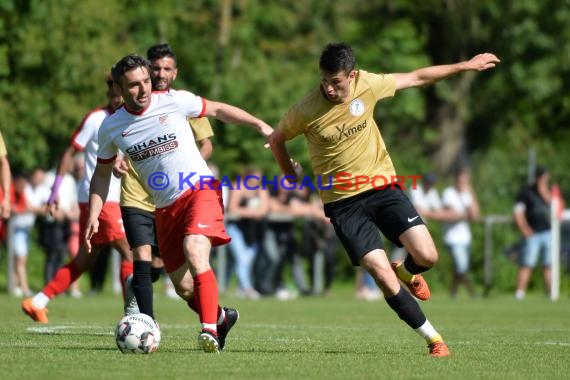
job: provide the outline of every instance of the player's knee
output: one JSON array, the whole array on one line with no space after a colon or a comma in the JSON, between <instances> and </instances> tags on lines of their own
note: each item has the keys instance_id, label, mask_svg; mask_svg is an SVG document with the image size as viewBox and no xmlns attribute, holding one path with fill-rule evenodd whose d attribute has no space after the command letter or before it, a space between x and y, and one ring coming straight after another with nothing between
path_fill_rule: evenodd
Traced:
<instances>
[{"instance_id":1,"label":"player's knee","mask_svg":"<svg viewBox=\"0 0 570 380\"><path fill-rule=\"evenodd\" d=\"M193 288L187 286L174 284L174 287L177 294L186 301L190 300L194 295Z\"/></svg>"},{"instance_id":2,"label":"player's knee","mask_svg":"<svg viewBox=\"0 0 570 380\"><path fill-rule=\"evenodd\" d=\"M204 236L194 235L186 236L184 243L185 255L192 273L201 273L210 269L209 256L209 251L210 247L209 242Z\"/></svg>"},{"instance_id":3,"label":"player's knee","mask_svg":"<svg viewBox=\"0 0 570 380\"><path fill-rule=\"evenodd\" d=\"M413 262L417 265L428 269L433 267L437 263L438 259L438 255L437 250L433 249L434 250L428 249L430 250L420 250L415 252L415 254L412 254L412 258Z\"/></svg>"},{"instance_id":4,"label":"player's knee","mask_svg":"<svg viewBox=\"0 0 570 380\"><path fill-rule=\"evenodd\" d=\"M438 260L438 254L436 249L434 248L429 250L428 250L425 256L425 261L424 266L429 267L434 267Z\"/></svg>"},{"instance_id":5,"label":"player's knee","mask_svg":"<svg viewBox=\"0 0 570 380\"><path fill-rule=\"evenodd\" d=\"M415 256L414 259L420 259L418 260L413 260L419 265L430 268L436 264L438 260L438 253L436 248L434 244L427 244L423 246L418 255Z\"/></svg>"}]
</instances>

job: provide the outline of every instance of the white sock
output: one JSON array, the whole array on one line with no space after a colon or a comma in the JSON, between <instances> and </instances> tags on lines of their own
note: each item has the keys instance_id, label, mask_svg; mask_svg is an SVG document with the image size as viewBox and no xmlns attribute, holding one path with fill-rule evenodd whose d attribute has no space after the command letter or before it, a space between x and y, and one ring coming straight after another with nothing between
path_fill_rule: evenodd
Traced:
<instances>
[{"instance_id":1,"label":"white sock","mask_svg":"<svg viewBox=\"0 0 570 380\"><path fill-rule=\"evenodd\" d=\"M42 292L39 292L32 298L32 302L33 306L37 308L42 309L46 307L50 300L51 299Z\"/></svg>"},{"instance_id":2,"label":"white sock","mask_svg":"<svg viewBox=\"0 0 570 380\"><path fill-rule=\"evenodd\" d=\"M426 318L426 322L423 325L418 328L413 330L415 331L429 343L433 343L435 341L442 341L441 335L437 333L437 332L428 320Z\"/></svg>"},{"instance_id":3,"label":"white sock","mask_svg":"<svg viewBox=\"0 0 570 380\"><path fill-rule=\"evenodd\" d=\"M202 323L202 327L203 329L207 329L212 331L217 332L217 325L215 324Z\"/></svg>"},{"instance_id":4,"label":"white sock","mask_svg":"<svg viewBox=\"0 0 570 380\"><path fill-rule=\"evenodd\" d=\"M225 319L225 311L222 307L221 310L220 316L217 322L217 325L221 325Z\"/></svg>"}]
</instances>

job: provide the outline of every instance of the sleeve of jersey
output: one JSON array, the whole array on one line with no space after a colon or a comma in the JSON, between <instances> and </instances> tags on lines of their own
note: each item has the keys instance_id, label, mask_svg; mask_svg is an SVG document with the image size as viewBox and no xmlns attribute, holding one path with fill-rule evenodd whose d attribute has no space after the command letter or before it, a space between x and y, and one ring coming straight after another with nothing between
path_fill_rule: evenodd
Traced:
<instances>
[{"instance_id":1,"label":"sleeve of jersey","mask_svg":"<svg viewBox=\"0 0 570 380\"><path fill-rule=\"evenodd\" d=\"M394 96L396 91L396 81L394 76L390 74L375 74L360 70L360 74L370 86L377 100L381 100L381 99Z\"/></svg>"},{"instance_id":2,"label":"sleeve of jersey","mask_svg":"<svg viewBox=\"0 0 570 380\"><path fill-rule=\"evenodd\" d=\"M196 141L200 141L207 138L212 137L214 133L208 118L204 117L202 118L191 118L188 120L193 131L194 137Z\"/></svg>"},{"instance_id":3,"label":"sleeve of jersey","mask_svg":"<svg viewBox=\"0 0 570 380\"><path fill-rule=\"evenodd\" d=\"M95 112L90 112L84 117L79 126L74 133L71 138L70 143L73 147L79 151L83 151L90 140L92 139L95 132L99 126L100 120L95 120Z\"/></svg>"},{"instance_id":4,"label":"sleeve of jersey","mask_svg":"<svg viewBox=\"0 0 570 380\"><path fill-rule=\"evenodd\" d=\"M172 95L175 100L187 118L188 117L199 118L204 116L206 112L206 107L204 99L191 93L187 91L180 90L176 91L171 90Z\"/></svg>"},{"instance_id":5,"label":"sleeve of jersey","mask_svg":"<svg viewBox=\"0 0 570 380\"><path fill-rule=\"evenodd\" d=\"M116 158L118 149L110 137L105 127L105 123L103 123L100 128L98 134L98 141L99 143L97 155L97 163L108 164L113 162Z\"/></svg>"},{"instance_id":6,"label":"sleeve of jersey","mask_svg":"<svg viewBox=\"0 0 570 380\"><path fill-rule=\"evenodd\" d=\"M0 157L6 156L7 155L7 151L3 137L1 133L0 134Z\"/></svg>"},{"instance_id":7,"label":"sleeve of jersey","mask_svg":"<svg viewBox=\"0 0 570 380\"><path fill-rule=\"evenodd\" d=\"M519 192L516 197L515 200L516 203L525 203L526 201L526 188L519 191Z\"/></svg>"},{"instance_id":8,"label":"sleeve of jersey","mask_svg":"<svg viewBox=\"0 0 570 380\"><path fill-rule=\"evenodd\" d=\"M277 128L279 130L285 135L286 140L289 140L305 132L307 127L304 119L299 109L300 105L296 105L288 111L285 115L280 121Z\"/></svg>"}]
</instances>

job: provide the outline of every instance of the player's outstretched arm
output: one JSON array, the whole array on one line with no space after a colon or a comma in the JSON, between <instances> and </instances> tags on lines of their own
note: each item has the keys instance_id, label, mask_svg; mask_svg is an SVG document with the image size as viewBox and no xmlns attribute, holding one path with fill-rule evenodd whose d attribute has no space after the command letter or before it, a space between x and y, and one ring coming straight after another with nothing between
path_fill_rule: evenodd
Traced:
<instances>
[{"instance_id":1,"label":"player's outstretched arm","mask_svg":"<svg viewBox=\"0 0 570 380\"><path fill-rule=\"evenodd\" d=\"M268 142L275 158L282 172L288 179L291 182L297 181L301 174L301 168L298 163L293 161L288 152L285 143L286 139L284 134L279 130L275 130L272 134L268 136Z\"/></svg>"},{"instance_id":2,"label":"player's outstretched arm","mask_svg":"<svg viewBox=\"0 0 570 380\"><path fill-rule=\"evenodd\" d=\"M89 208L89 214L85 230L85 243L89 253L91 250L91 245L90 240L94 234L98 232L98 218L101 212L104 203L107 197L114 165L114 160L108 163L104 163L98 162L90 183Z\"/></svg>"},{"instance_id":3,"label":"player's outstretched arm","mask_svg":"<svg viewBox=\"0 0 570 380\"><path fill-rule=\"evenodd\" d=\"M495 67L500 61L494 54L488 53L483 53L475 56L469 60L452 64L431 66L418 69L408 73L393 73L397 84L396 86L398 90L413 87L428 85L462 72L469 71L483 71Z\"/></svg>"},{"instance_id":4,"label":"player's outstretched arm","mask_svg":"<svg viewBox=\"0 0 570 380\"><path fill-rule=\"evenodd\" d=\"M207 100L205 98L206 108L206 116L210 116L227 123L242 124L248 125L253 127L264 136L267 137L273 132L273 128L261 120L242 109L231 105L219 102Z\"/></svg>"}]
</instances>

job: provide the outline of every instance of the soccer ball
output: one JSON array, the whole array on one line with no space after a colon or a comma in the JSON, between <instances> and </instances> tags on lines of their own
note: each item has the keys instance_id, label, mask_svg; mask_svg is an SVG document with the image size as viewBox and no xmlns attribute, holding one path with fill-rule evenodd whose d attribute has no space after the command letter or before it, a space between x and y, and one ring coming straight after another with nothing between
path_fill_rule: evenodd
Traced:
<instances>
[{"instance_id":1,"label":"soccer ball","mask_svg":"<svg viewBox=\"0 0 570 380\"><path fill-rule=\"evenodd\" d=\"M117 346L122 353L149 354L157 350L161 339L161 334L158 324L148 315L141 313L137 313L125 316L118 322L115 332L115 337Z\"/></svg>"}]
</instances>

